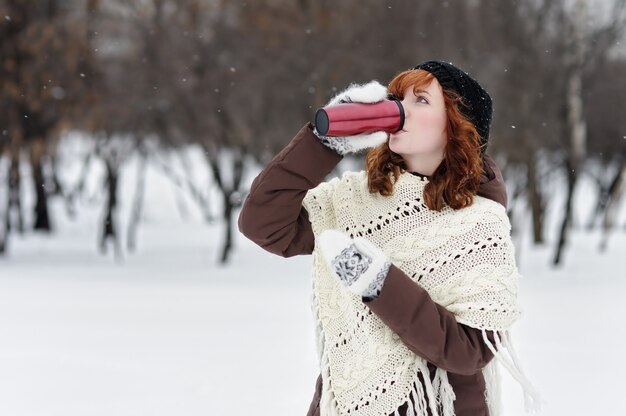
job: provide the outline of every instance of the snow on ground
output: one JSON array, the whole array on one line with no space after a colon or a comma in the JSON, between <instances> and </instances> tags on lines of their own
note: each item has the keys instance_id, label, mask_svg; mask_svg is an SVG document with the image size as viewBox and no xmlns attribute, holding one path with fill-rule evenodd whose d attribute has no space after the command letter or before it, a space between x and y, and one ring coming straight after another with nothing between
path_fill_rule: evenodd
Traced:
<instances>
[{"instance_id":1,"label":"snow on ground","mask_svg":"<svg viewBox=\"0 0 626 416\"><path fill-rule=\"evenodd\" d=\"M222 226L204 224L197 213L184 222L179 218L174 188L156 172L150 172L146 209L139 233L139 251L119 261L95 251L99 207L85 206L76 221L69 220L58 200L52 206L58 233L50 237L30 234L12 237L9 257L0 260L0 415L23 416L160 415L306 415L318 372L310 307L310 256L285 259L267 253L236 233L236 249L228 267L216 266L222 235ZM625 371L626 330L623 325L624 308L621 296L626 290L622 258L626 250L626 234L615 233L605 254L597 254L598 233L573 232L562 269L552 270L549 265L553 247L532 247L525 238L517 240L521 271L520 294L525 316L514 326L513 335L526 372L548 402L541 415L619 414L623 406L619 400L622 384L620 375ZM503 370L506 415L523 415L523 401L518 387ZM122 201L129 201L133 170L128 167Z\"/></svg>"}]
</instances>

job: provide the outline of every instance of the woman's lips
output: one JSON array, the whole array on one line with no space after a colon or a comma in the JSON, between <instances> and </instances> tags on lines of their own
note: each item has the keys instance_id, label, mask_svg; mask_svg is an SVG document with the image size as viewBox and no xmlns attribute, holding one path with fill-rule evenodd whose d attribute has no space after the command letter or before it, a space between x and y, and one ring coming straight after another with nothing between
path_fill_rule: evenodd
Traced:
<instances>
[{"instance_id":1,"label":"woman's lips","mask_svg":"<svg viewBox=\"0 0 626 416\"><path fill-rule=\"evenodd\" d=\"M406 130L402 130L404 129L400 130L396 132L389 135L390 140L392 138L394 138L400 136L401 134L406 132Z\"/></svg>"}]
</instances>

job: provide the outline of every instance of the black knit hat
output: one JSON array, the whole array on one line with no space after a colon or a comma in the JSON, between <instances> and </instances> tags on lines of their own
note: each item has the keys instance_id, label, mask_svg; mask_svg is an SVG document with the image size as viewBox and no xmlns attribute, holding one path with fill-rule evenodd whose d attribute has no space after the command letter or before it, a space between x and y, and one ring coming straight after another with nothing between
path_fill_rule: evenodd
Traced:
<instances>
[{"instance_id":1,"label":"black knit hat","mask_svg":"<svg viewBox=\"0 0 626 416\"><path fill-rule=\"evenodd\" d=\"M460 110L475 126L482 139L482 151L485 151L489 135L489 130L492 117L492 100L488 93L467 73L449 63L438 61L428 61L412 68L413 70L420 69L428 71L435 76L442 87L453 91L460 95L467 107L461 105Z\"/></svg>"}]
</instances>

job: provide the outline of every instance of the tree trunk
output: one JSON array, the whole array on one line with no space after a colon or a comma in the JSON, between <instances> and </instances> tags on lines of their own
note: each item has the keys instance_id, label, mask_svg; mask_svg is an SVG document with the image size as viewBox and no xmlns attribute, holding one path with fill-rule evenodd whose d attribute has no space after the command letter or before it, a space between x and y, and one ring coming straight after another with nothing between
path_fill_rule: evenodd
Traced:
<instances>
[{"instance_id":1,"label":"tree trunk","mask_svg":"<svg viewBox=\"0 0 626 416\"><path fill-rule=\"evenodd\" d=\"M607 207L614 196L621 182L626 166L626 161L622 159L619 163L615 174L609 182L608 187L600 177L597 182L599 186L598 199L595 207L587 225L587 230L592 230L596 224L598 219L606 216Z\"/></svg>"},{"instance_id":2,"label":"tree trunk","mask_svg":"<svg viewBox=\"0 0 626 416\"><path fill-rule=\"evenodd\" d=\"M220 259L220 264L227 264L229 257L233 245L232 240L232 229L233 205L230 201L230 195L224 195L224 205L223 216L225 228L225 234L224 243L222 249L222 253Z\"/></svg>"},{"instance_id":3,"label":"tree trunk","mask_svg":"<svg viewBox=\"0 0 626 416\"><path fill-rule=\"evenodd\" d=\"M618 209L620 205L620 201L626 192L626 164L623 162L609 189L609 196L604 215L602 240L601 238L600 251L605 251L607 247L610 233L614 227L618 213Z\"/></svg>"},{"instance_id":4,"label":"tree trunk","mask_svg":"<svg viewBox=\"0 0 626 416\"><path fill-rule=\"evenodd\" d=\"M11 152L11 158L7 178L7 196L6 227L7 235L16 223L18 233L23 234L24 230L24 225L23 210L22 212L20 185L21 181L19 169L20 169L20 154L19 149L13 149Z\"/></svg>"},{"instance_id":5,"label":"tree trunk","mask_svg":"<svg viewBox=\"0 0 626 416\"><path fill-rule=\"evenodd\" d=\"M8 163L5 163L5 158L0 152L0 169L3 171L6 169L7 173L7 178L6 189L1 182L0 185L0 256L5 253L8 241L9 223L9 211L10 207L9 192L9 182L8 167ZM0 171L0 177L2 177L4 172Z\"/></svg>"},{"instance_id":6,"label":"tree trunk","mask_svg":"<svg viewBox=\"0 0 626 416\"><path fill-rule=\"evenodd\" d=\"M30 147L31 165L36 197L34 213L35 217L34 224L34 229L39 231L50 232L51 228L47 199L47 194L45 177L43 169L43 160L45 153L45 143L43 138L39 137L33 140Z\"/></svg>"},{"instance_id":7,"label":"tree trunk","mask_svg":"<svg viewBox=\"0 0 626 416\"><path fill-rule=\"evenodd\" d=\"M106 185L107 197L107 204L105 210L104 220L102 226L102 230L100 244L100 248L103 253L106 253L107 249L107 240L112 240L116 257L121 255L121 247L117 230L116 217L118 181L119 173L112 161L106 159L107 175Z\"/></svg>"},{"instance_id":8,"label":"tree trunk","mask_svg":"<svg viewBox=\"0 0 626 416\"><path fill-rule=\"evenodd\" d=\"M570 223L571 225L572 209L573 195L578 176L570 161L567 162L568 169L568 183L567 196L565 205L564 214L559 235L559 239L553 263L554 265L558 265L561 263L564 249L566 244Z\"/></svg>"},{"instance_id":9,"label":"tree trunk","mask_svg":"<svg viewBox=\"0 0 626 416\"><path fill-rule=\"evenodd\" d=\"M582 82L586 51L583 34L587 14L585 0L577 0L575 6L573 28L573 42L566 66L567 80L565 98L567 113L567 129L569 141L566 164L567 168L568 187L565 211L561 227L559 240L553 263L555 265L561 264L562 252L566 243L568 227L570 226L572 215L572 200L580 169L584 160L586 151L586 125L583 112Z\"/></svg>"},{"instance_id":10,"label":"tree trunk","mask_svg":"<svg viewBox=\"0 0 626 416\"><path fill-rule=\"evenodd\" d=\"M592 213L586 226L587 231L592 231L596 223L597 219L601 217L605 211L609 196L608 188L605 185L600 178L597 182L599 187L598 194L598 198L594 209Z\"/></svg>"},{"instance_id":11,"label":"tree trunk","mask_svg":"<svg viewBox=\"0 0 626 416\"><path fill-rule=\"evenodd\" d=\"M537 172L537 166L535 156L531 155L528 162L527 169L527 180L529 200L532 214L534 244L543 244L544 240L543 235L543 228L544 206L542 195L539 188L537 180L538 173Z\"/></svg>"},{"instance_id":12,"label":"tree trunk","mask_svg":"<svg viewBox=\"0 0 626 416\"><path fill-rule=\"evenodd\" d=\"M7 174L6 202L4 215L0 217L1 227L4 228L0 241L0 253L6 252L10 232L13 225L12 213L15 214L18 232L23 235L24 229L24 218L21 204L20 169L19 170L23 133L16 108L10 108L7 117L11 126L9 129L9 142L7 147L9 156Z\"/></svg>"},{"instance_id":13,"label":"tree trunk","mask_svg":"<svg viewBox=\"0 0 626 416\"><path fill-rule=\"evenodd\" d=\"M145 180L147 164L147 152L140 152L140 160L138 170L136 187L127 234L127 249L132 252L134 252L136 248L136 240L137 230L142 210L143 203L143 199L145 192Z\"/></svg>"},{"instance_id":14,"label":"tree trunk","mask_svg":"<svg viewBox=\"0 0 626 416\"><path fill-rule=\"evenodd\" d=\"M215 154L207 152L207 156L216 182L222 193L224 201L223 217L225 228L225 233L224 242L219 262L223 265L227 263L233 246L233 220L234 210L242 205L241 191L240 188L243 176L244 168L244 157L246 152L245 149L232 149L233 155L232 154L233 165L232 163L233 178L231 186L226 185L223 181L219 166L218 159Z\"/></svg>"}]
</instances>

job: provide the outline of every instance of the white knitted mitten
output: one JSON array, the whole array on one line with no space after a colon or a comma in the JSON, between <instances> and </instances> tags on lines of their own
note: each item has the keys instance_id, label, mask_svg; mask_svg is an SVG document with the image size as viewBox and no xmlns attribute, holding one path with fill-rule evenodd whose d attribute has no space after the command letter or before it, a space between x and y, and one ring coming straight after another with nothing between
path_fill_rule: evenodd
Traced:
<instances>
[{"instance_id":1,"label":"white knitted mitten","mask_svg":"<svg viewBox=\"0 0 626 416\"><path fill-rule=\"evenodd\" d=\"M329 137L320 135L314 128L314 133L321 141L325 145L331 148L341 155L348 153L357 153L362 150L380 145L386 142L388 138L387 132L379 131L367 134L362 134L344 137ZM374 80L362 85L354 83L331 99L326 106L344 103L356 102L363 103L374 103L386 99L388 95L386 87Z\"/></svg>"},{"instance_id":2,"label":"white knitted mitten","mask_svg":"<svg viewBox=\"0 0 626 416\"><path fill-rule=\"evenodd\" d=\"M375 298L379 295L391 264L386 255L370 241L362 237L350 238L347 234L334 230L326 230L321 233L317 242L325 260L329 267L348 290L357 295L370 298Z\"/></svg>"}]
</instances>

